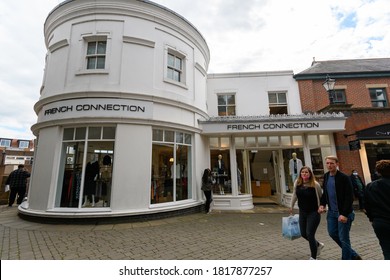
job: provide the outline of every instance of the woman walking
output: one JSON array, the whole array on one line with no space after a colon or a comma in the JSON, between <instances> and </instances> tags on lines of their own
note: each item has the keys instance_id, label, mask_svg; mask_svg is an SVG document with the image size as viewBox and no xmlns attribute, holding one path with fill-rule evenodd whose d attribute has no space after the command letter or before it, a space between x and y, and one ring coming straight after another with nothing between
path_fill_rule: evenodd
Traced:
<instances>
[{"instance_id":1,"label":"woman walking","mask_svg":"<svg viewBox=\"0 0 390 280\"><path fill-rule=\"evenodd\" d=\"M206 198L205 209L206 214L210 213L210 207L212 200L212 195L213 179L211 174L211 170L208 168L206 169L205 169L203 173L202 180L201 190L203 191Z\"/></svg>"},{"instance_id":2,"label":"woman walking","mask_svg":"<svg viewBox=\"0 0 390 280\"><path fill-rule=\"evenodd\" d=\"M310 167L304 165L299 172L299 176L295 182L294 187L290 211L291 215L295 204L298 199L299 215L299 224L302 237L308 241L309 243L311 255L310 260L316 260L324 246L324 244L316 240L315 234L320 222L321 218L320 214L318 212L318 208L320 204L320 198L322 194L322 190L319 184L315 179L314 175Z\"/></svg>"}]
</instances>

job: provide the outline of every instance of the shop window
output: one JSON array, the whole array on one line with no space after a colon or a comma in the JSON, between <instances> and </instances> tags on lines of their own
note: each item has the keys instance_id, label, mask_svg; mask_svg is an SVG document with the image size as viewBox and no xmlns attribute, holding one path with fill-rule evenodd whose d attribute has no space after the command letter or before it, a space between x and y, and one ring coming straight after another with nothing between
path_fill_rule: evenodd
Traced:
<instances>
[{"instance_id":1,"label":"shop window","mask_svg":"<svg viewBox=\"0 0 390 280\"><path fill-rule=\"evenodd\" d=\"M230 160L229 150L214 149L216 150L210 150L210 158L212 174L215 180L215 183L213 187L213 193L222 195L231 194L232 192Z\"/></svg>"},{"instance_id":2,"label":"shop window","mask_svg":"<svg viewBox=\"0 0 390 280\"><path fill-rule=\"evenodd\" d=\"M0 142L0 146L3 147L10 147L11 145L11 140L9 139L1 139Z\"/></svg>"},{"instance_id":3,"label":"shop window","mask_svg":"<svg viewBox=\"0 0 390 280\"><path fill-rule=\"evenodd\" d=\"M110 207L112 174L115 138L115 127L78 127L76 128L65 128L63 132L63 140L61 156L59 178L55 202L55 207L85 208L96 207Z\"/></svg>"},{"instance_id":4,"label":"shop window","mask_svg":"<svg viewBox=\"0 0 390 280\"><path fill-rule=\"evenodd\" d=\"M229 93L225 94L218 94L217 99L218 97L218 116L235 116L236 114L236 109L235 94L233 93Z\"/></svg>"},{"instance_id":5,"label":"shop window","mask_svg":"<svg viewBox=\"0 0 390 280\"><path fill-rule=\"evenodd\" d=\"M301 135L295 135L297 136L292 136L293 146L302 146L303 144L303 139Z\"/></svg>"},{"instance_id":6,"label":"shop window","mask_svg":"<svg viewBox=\"0 0 390 280\"><path fill-rule=\"evenodd\" d=\"M258 136L258 143L259 147L264 147L268 146L268 137L264 136L260 136L259 138Z\"/></svg>"},{"instance_id":7,"label":"shop window","mask_svg":"<svg viewBox=\"0 0 390 280\"><path fill-rule=\"evenodd\" d=\"M107 41L105 40L100 40L96 41L91 41L87 43L87 52L86 57L87 69L105 69L106 53Z\"/></svg>"},{"instance_id":8,"label":"shop window","mask_svg":"<svg viewBox=\"0 0 390 280\"><path fill-rule=\"evenodd\" d=\"M269 109L270 115L283 114L287 114L288 112L287 107L287 103L286 92L269 92L268 95L269 105Z\"/></svg>"},{"instance_id":9,"label":"shop window","mask_svg":"<svg viewBox=\"0 0 390 280\"><path fill-rule=\"evenodd\" d=\"M369 91L370 96L371 100L372 107L387 107L387 101L386 92L385 88L370 88Z\"/></svg>"},{"instance_id":10,"label":"shop window","mask_svg":"<svg viewBox=\"0 0 390 280\"><path fill-rule=\"evenodd\" d=\"M152 173L150 194L151 204L156 204L168 202L173 202L192 198L191 177L192 179L192 157L191 134L182 132L154 129L153 134L152 160L151 173Z\"/></svg>"}]
</instances>

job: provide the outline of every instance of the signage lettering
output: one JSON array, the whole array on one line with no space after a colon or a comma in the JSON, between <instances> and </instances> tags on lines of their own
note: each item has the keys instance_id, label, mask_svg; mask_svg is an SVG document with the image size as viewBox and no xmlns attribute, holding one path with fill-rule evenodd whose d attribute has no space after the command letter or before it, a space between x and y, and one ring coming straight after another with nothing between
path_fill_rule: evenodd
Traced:
<instances>
[{"instance_id":1,"label":"signage lettering","mask_svg":"<svg viewBox=\"0 0 390 280\"><path fill-rule=\"evenodd\" d=\"M52 108L45 110L44 115L53 115L59 113L72 112L75 107L75 111L116 111L141 112L145 113L145 106L132 105L114 104L80 104L73 107L73 105L69 106L63 106Z\"/></svg>"},{"instance_id":2,"label":"signage lettering","mask_svg":"<svg viewBox=\"0 0 390 280\"><path fill-rule=\"evenodd\" d=\"M267 130L286 129L300 129L304 128L306 129L319 128L320 126L319 122L301 122L297 123L275 123L253 124L228 124L227 126L227 130Z\"/></svg>"}]
</instances>

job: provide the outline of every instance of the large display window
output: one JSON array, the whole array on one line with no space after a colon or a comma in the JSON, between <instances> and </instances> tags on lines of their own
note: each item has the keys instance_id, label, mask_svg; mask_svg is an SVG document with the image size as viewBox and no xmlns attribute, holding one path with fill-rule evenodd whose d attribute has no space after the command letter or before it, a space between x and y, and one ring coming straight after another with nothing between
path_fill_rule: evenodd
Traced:
<instances>
[{"instance_id":1,"label":"large display window","mask_svg":"<svg viewBox=\"0 0 390 280\"><path fill-rule=\"evenodd\" d=\"M90 207L110 207L110 202L115 136L115 127L78 127L76 128L64 128L59 177L55 203L55 207L87 208Z\"/></svg>"},{"instance_id":2,"label":"large display window","mask_svg":"<svg viewBox=\"0 0 390 280\"><path fill-rule=\"evenodd\" d=\"M192 176L191 172L192 168L192 138L191 134L176 131L153 129L153 136L152 159L151 173L150 200L152 205L154 204L184 200L192 198L192 187L191 180Z\"/></svg>"}]
</instances>

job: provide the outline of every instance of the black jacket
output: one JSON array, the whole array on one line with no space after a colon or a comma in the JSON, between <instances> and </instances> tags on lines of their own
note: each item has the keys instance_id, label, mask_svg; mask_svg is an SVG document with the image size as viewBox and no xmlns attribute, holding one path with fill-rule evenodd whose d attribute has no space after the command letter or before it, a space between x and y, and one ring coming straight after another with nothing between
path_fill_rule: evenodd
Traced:
<instances>
[{"instance_id":1,"label":"black jacket","mask_svg":"<svg viewBox=\"0 0 390 280\"><path fill-rule=\"evenodd\" d=\"M365 192L365 206L366 214L370 221L372 221L376 218L380 218L390 220L390 178L381 178L367 185Z\"/></svg>"},{"instance_id":2,"label":"black jacket","mask_svg":"<svg viewBox=\"0 0 390 280\"><path fill-rule=\"evenodd\" d=\"M340 214L347 217L353 210L353 187L349 176L337 170L335 177L335 184L337 200L338 209ZM323 189L323 194L320 201L320 205L325 207L329 202L328 194L326 186L330 175L328 171L324 176Z\"/></svg>"}]
</instances>

